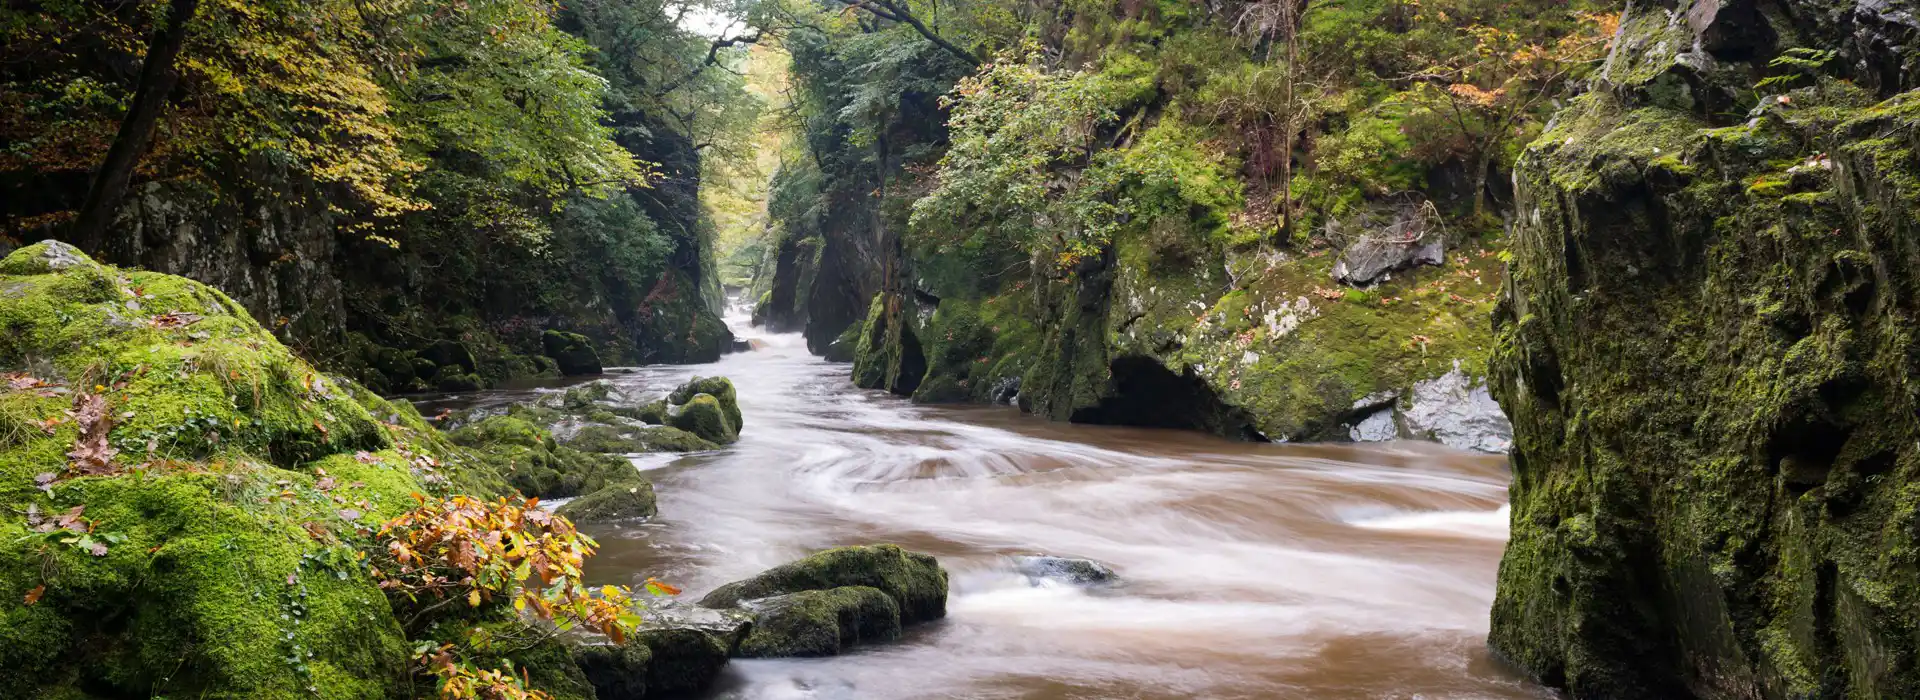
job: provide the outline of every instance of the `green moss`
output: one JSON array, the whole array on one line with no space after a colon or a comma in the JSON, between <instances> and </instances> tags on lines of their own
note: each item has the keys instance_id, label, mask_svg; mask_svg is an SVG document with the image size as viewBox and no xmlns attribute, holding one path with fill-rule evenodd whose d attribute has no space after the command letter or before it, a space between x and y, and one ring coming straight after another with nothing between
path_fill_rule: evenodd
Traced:
<instances>
[{"instance_id":1,"label":"green moss","mask_svg":"<svg viewBox=\"0 0 1920 700\"><path fill-rule=\"evenodd\" d=\"M562 375L569 376L601 374L602 369L601 360L599 355L588 338L582 335L554 330L547 330L542 335L542 346L546 356L552 359L556 368Z\"/></svg>"},{"instance_id":2,"label":"green moss","mask_svg":"<svg viewBox=\"0 0 1920 700\"><path fill-rule=\"evenodd\" d=\"M737 607L743 601L803 591L836 589L845 586L865 586L881 590L897 604L903 624L911 624L945 617L947 595L947 573L932 556L908 551L894 545L873 545L830 549L761 573L754 577L722 586L702 599L701 605L717 608Z\"/></svg>"},{"instance_id":3,"label":"green moss","mask_svg":"<svg viewBox=\"0 0 1920 700\"><path fill-rule=\"evenodd\" d=\"M0 263L0 359L52 384L0 390L0 496L18 506L0 511L0 697L264 697L385 698L410 694L413 654L391 604L362 563L367 530L415 505L414 494L457 491L483 497L506 494L538 472L555 491L601 490L615 483L645 486L630 463L555 447L545 432L517 418L499 418L450 437L437 432L409 404L382 399L360 385L325 375L298 359L222 294L186 279L100 266L77 256L58 267L40 264L53 247L35 245ZM66 414L79 393L98 393L108 401L113 474L82 476L63 474L78 431ZM562 697L587 698L564 648L531 675ZM30 522L79 506L90 533L38 533ZM37 474L66 476L39 490Z\"/></svg>"},{"instance_id":4,"label":"green moss","mask_svg":"<svg viewBox=\"0 0 1920 700\"><path fill-rule=\"evenodd\" d=\"M692 397L671 419L673 426L706 441L717 444L732 444L738 436L720 400L708 394L699 394Z\"/></svg>"},{"instance_id":5,"label":"green moss","mask_svg":"<svg viewBox=\"0 0 1920 700\"><path fill-rule=\"evenodd\" d=\"M1500 574L1489 643L1522 668L1577 696L1608 697L1904 697L1920 687L1912 667L1886 660L1912 656L1920 566L1909 534L1920 495L1905 487L1920 466L1913 409L1913 325L1903 310L1908 280L1905 223L1915 213L1914 162L1900 153L1911 125L1902 106L1862 109L1853 90L1795 94L1792 105L1771 105L1742 126L1704 130L1692 115L1659 109L1623 110L1602 89L1559 117L1563 128L1534 144L1516 175L1523 220L1515 227L1510 298L1496 313L1498 343L1490 359L1492 390L1515 421L1513 527ZM1692 166L1639 168L1640 154L1657 150Z\"/></svg>"},{"instance_id":6,"label":"green moss","mask_svg":"<svg viewBox=\"0 0 1920 700\"><path fill-rule=\"evenodd\" d=\"M276 503L257 500L277 492L273 479L308 481L302 476L265 466L222 474L189 474L82 479L60 488L60 501L44 507L81 503L98 539L109 544L106 556L96 557L49 538L9 535L0 556L0 588L10 591L0 608L5 639L0 652L0 694L24 697L43 684L68 683L111 689L115 695L181 695L230 698L319 695L330 698L385 698L404 682L409 653L385 599L349 551L317 543L299 523L318 522L344 529L330 509L309 500ZM25 589L46 585L46 595L34 606L20 604Z\"/></svg>"},{"instance_id":7,"label":"green moss","mask_svg":"<svg viewBox=\"0 0 1920 700\"><path fill-rule=\"evenodd\" d=\"M657 511L655 497L651 483L636 477L633 481L625 483L612 483L598 490L564 504L555 512L576 522L601 522L654 516Z\"/></svg>"},{"instance_id":8,"label":"green moss","mask_svg":"<svg viewBox=\"0 0 1920 700\"><path fill-rule=\"evenodd\" d=\"M668 403L675 405L684 405L690 403L696 395L704 394L714 397L719 403L731 429L736 433L743 428L743 420L735 388L729 380L723 377L695 377L669 394Z\"/></svg>"},{"instance_id":9,"label":"green moss","mask_svg":"<svg viewBox=\"0 0 1920 700\"><path fill-rule=\"evenodd\" d=\"M858 326L859 335L852 352L853 372L853 382L858 387L872 389L884 388L887 374L885 345L888 331L886 316L885 294L876 294L870 303L867 315L863 323Z\"/></svg>"},{"instance_id":10,"label":"green moss","mask_svg":"<svg viewBox=\"0 0 1920 700\"><path fill-rule=\"evenodd\" d=\"M828 656L839 654L857 644L890 641L899 637L901 629L900 609L893 599L881 590L865 586L845 586L831 589L801 591L759 604L753 625L738 649L739 656L748 658Z\"/></svg>"}]
</instances>

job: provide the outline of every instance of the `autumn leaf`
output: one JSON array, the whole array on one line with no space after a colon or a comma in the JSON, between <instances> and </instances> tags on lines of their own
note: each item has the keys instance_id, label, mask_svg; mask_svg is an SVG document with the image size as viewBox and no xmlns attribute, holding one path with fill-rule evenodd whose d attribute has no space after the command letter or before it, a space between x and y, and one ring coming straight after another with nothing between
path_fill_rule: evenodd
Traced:
<instances>
[{"instance_id":1,"label":"autumn leaf","mask_svg":"<svg viewBox=\"0 0 1920 700\"><path fill-rule=\"evenodd\" d=\"M648 592L657 596L669 596L682 594L680 589L651 577L646 582L645 587Z\"/></svg>"},{"instance_id":2,"label":"autumn leaf","mask_svg":"<svg viewBox=\"0 0 1920 700\"><path fill-rule=\"evenodd\" d=\"M24 597L24 604L27 606L33 606L41 599L47 587L43 584L36 587L28 591Z\"/></svg>"}]
</instances>

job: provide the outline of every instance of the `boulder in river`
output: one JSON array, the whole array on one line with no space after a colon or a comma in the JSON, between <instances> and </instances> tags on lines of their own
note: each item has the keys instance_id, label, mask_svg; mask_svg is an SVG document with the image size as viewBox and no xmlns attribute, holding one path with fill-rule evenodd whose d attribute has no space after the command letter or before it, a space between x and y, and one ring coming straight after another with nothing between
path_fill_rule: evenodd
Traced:
<instances>
[{"instance_id":1,"label":"boulder in river","mask_svg":"<svg viewBox=\"0 0 1920 700\"><path fill-rule=\"evenodd\" d=\"M651 483L636 477L634 481L610 484L584 496L579 497L560 506L555 512L576 522L603 522L655 516L657 511L656 498Z\"/></svg>"},{"instance_id":2,"label":"boulder in river","mask_svg":"<svg viewBox=\"0 0 1920 700\"><path fill-rule=\"evenodd\" d=\"M709 608L744 609L754 616L754 627L741 643L740 655L761 657L820 656L841 653L854 644L893 640L904 626L945 617L949 575L931 555L907 551L893 544L834 548L718 588L699 602Z\"/></svg>"},{"instance_id":3,"label":"boulder in river","mask_svg":"<svg viewBox=\"0 0 1920 700\"><path fill-rule=\"evenodd\" d=\"M1089 559L1039 555L1021 555L1012 558L1015 570L1027 577L1032 584L1038 586L1047 581L1056 581L1078 586L1091 587L1109 586L1118 583L1118 575L1105 565Z\"/></svg>"},{"instance_id":4,"label":"boulder in river","mask_svg":"<svg viewBox=\"0 0 1920 700\"><path fill-rule=\"evenodd\" d=\"M702 599L701 605L714 608L735 608L744 601L809 590L821 590L846 586L867 586L879 589L899 604L903 624L912 624L945 617L949 575L931 555L908 551L896 545L884 544L829 549L766 571L751 578L721 586Z\"/></svg>"},{"instance_id":5,"label":"boulder in river","mask_svg":"<svg viewBox=\"0 0 1920 700\"><path fill-rule=\"evenodd\" d=\"M601 360L589 339L583 335L555 330L547 330L542 335L542 344L545 355L553 359L560 373L566 376L599 375L603 370Z\"/></svg>"},{"instance_id":6,"label":"boulder in river","mask_svg":"<svg viewBox=\"0 0 1920 700\"><path fill-rule=\"evenodd\" d=\"M824 590L808 590L748 602L755 615L753 627L742 641L738 652L741 657L807 657L836 655L857 644L891 641L899 637L902 625L900 609L894 599L878 589L866 586L843 586Z\"/></svg>"},{"instance_id":7,"label":"boulder in river","mask_svg":"<svg viewBox=\"0 0 1920 700\"><path fill-rule=\"evenodd\" d=\"M574 449L589 452L615 454L629 454L667 452L690 452L717 449L718 445L684 430L669 426L644 426L601 424L589 424L580 427L564 440L563 444Z\"/></svg>"},{"instance_id":8,"label":"boulder in river","mask_svg":"<svg viewBox=\"0 0 1920 700\"><path fill-rule=\"evenodd\" d=\"M735 442L738 437L737 429L729 421L719 400L709 394L697 394L671 417L672 426L713 443L724 444Z\"/></svg>"},{"instance_id":9,"label":"boulder in river","mask_svg":"<svg viewBox=\"0 0 1920 700\"><path fill-rule=\"evenodd\" d=\"M728 662L750 625L750 615L739 611L715 610L671 600L655 601L639 612L643 620L639 631L624 644L583 647L575 652L575 661L601 700L631 700L696 693L710 687Z\"/></svg>"},{"instance_id":10,"label":"boulder in river","mask_svg":"<svg viewBox=\"0 0 1920 700\"><path fill-rule=\"evenodd\" d=\"M737 432L743 427L741 410L739 406L735 387L728 378L717 377L695 377L674 390L667 398L668 403L674 405L684 405L690 403L697 395L704 394L712 396L717 400L733 431Z\"/></svg>"}]
</instances>

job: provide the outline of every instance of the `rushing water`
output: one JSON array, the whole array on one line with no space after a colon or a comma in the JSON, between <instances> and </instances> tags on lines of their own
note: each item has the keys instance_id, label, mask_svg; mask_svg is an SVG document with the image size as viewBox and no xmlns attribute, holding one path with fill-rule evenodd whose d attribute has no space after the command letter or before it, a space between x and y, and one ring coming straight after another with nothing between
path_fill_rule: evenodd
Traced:
<instances>
[{"instance_id":1,"label":"rushing water","mask_svg":"<svg viewBox=\"0 0 1920 700\"><path fill-rule=\"evenodd\" d=\"M904 640L829 659L735 661L712 697L750 699L1033 698L1545 698L1491 659L1484 646L1497 562L1506 534L1505 461L1414 442L1375 446L1299 446L1238 443L1191 433L1048 423L1003 407L927 407L850 386L847 368L808 355L799 336L767 336L734 324L759 347L712 365L648 367L612 378L649 399L697 373L729 376L739 392L746 425L739 443L716 453L636 459L658 486L661 515L646 524L591 529L604 547L587 572L598 582L636 582L652 575L684 587L691 596L826 547L887 541L936 555L952 575L948 618L910 630ZM1115 568L1125 585L1104 591L1032 584L1010 570L1008 556L1025 552L1092 558Z\"/></svg>"}]
</instances>

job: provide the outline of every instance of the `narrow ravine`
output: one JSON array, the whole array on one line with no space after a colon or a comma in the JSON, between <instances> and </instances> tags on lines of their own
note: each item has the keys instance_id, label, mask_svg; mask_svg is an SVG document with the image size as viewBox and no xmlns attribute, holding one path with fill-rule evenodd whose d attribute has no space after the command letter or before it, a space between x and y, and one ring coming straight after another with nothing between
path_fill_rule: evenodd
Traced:
<instances>
[{"instance_id":1,"label":"narrow ravine","mask_svg":"<svg viewBox=\"0 0 1920 700\"><path fill-rule=\"evenodd\" d=\"M807 354L798 335L762 335L736 315L728 320L758 348L703 366L652 366L610 376L633 395L651 397L697 374L729 376L739 388L746 426L738 445L713 453L637 457L660 493L660 516L643 525L604 526L593 532L604 548L587 573L599 583L632 583L654 575L683 586L691 596L825 547L885 541L932 553L954 574L949 618L895 643L825 660L736 660L712 695L719 698L1282 698L1530 698L1544 695L1491 660L1484 646L1497 563L1506 534L1506 461L1415 442L1379 446L1250 444L1185 432L1068 425L1037 420L1010 408L918 406L888 394L851 388L845 367ZM1011 569L1008 555L1037 552L1091 558L1113 566L1125 584L1106 590L1034 585ZM524 391L491 393L484 402L526 398Z\"/></svg>"}]
</instances>

